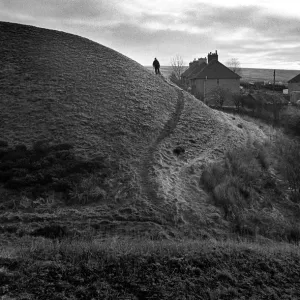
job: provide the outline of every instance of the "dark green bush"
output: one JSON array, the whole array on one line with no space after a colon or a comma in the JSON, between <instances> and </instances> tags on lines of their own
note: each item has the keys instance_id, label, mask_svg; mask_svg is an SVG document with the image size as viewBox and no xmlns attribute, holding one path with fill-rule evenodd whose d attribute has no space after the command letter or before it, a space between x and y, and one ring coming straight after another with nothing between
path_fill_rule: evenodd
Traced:
<instances>
[{"instance_id":1,"label":"dark green bush","mask_svg":"<svg viewBox=\"0 0 300 300\"><path fill-rule=\"evenodd\" d=\"M38 197L47 192L51 191L63 193L65 198L69 198L73 189L81 184L82 180L89 177L97 172L97 187L102 194L104 193L102 189L106 178L110 171L103 158L99 158L92 160L84 160L76 156L73 151L73 146L69 144L62 144L49 146L48 142L40 141L34 144L33 148L28 150L22 145L16 146L15 149L5 149L0 156L0 185L9 190L21 191L25 190L34 197Z\"/></svg>"}]
</instances>

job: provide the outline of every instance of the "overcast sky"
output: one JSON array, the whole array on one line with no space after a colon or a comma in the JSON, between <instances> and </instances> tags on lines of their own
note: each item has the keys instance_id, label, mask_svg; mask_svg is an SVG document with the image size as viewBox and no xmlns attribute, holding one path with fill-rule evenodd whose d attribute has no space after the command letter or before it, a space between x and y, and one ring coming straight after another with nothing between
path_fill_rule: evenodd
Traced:
<instances>
[{"instance_id":1,"label":"overcast sky","mask_svg":"<svg viewBox=\"0 0 300 300\"><path fill-rule=\"evenodd\" d=\"M300 0L294 0L275 1L263 0L151 0L0 0L0 20L33 25L46 28L59 30L83 36L116 50L144 65L150 65L156 56L162 65L169 65L171 58L178 54L182 56L186 65L195 58L207 56L208 52L218 50L220 61L224 63L231 58L238 58L242 67L289 69L300 70Z\"/></svg>"}]
</instances>

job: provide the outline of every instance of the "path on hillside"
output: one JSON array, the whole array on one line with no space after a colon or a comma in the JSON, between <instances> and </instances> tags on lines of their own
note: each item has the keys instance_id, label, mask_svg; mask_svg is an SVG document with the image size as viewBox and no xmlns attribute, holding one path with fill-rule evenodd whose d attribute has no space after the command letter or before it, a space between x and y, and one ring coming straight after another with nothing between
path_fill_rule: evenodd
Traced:
<instances>
[{"instance_id":1,"label":"path on hillside","mask_svg":"<svg viewBox=\"0 0 300 300\"><path fill-rule=\"evenodd\" d=\"M155 176L151 176L154 171L153 167L154 161L154 155L157 149L161 142L170 136L174 131L178 123L182 113L184 106L184 98L183 91L176 87L177 94L177 102L175 110L172 114L171 117L165 124L159 135L157 137L151 144L143 158L141 165L140 172L142 192L148 199L150 203L154 203L158 204L159 200L157 194L158 188L158 184L154 180ZM175 88L175 86L168 82L167 80L163 78L164 81L170 85Z\"/></svg>"}]
</instances>

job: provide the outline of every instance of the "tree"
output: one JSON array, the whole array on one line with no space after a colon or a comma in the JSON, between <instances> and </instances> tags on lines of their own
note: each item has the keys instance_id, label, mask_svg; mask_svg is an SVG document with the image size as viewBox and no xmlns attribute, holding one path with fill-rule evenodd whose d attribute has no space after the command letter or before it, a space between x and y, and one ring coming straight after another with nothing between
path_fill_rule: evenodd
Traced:
<instances>
[{"instance_id":1,"label":"tree","mask_svg":"<svg viewBox=\"0 0 300 300\"><path fill-rule=\"evenodd\" d=\"M226 66L230 69L237 74L241 76L242 72L241 73L241 68L239 60L237 58L233 58L231 59L226 62Z\"/></svg>"},{"instance_id":2,"label":"tree","mask_svg":"<svg viewBox=\"0 0 300 300\"><path fill-rule=\"evenodd\" d=\"M207 95L207 99L205 99L209 102L215 103L216 106L220 108L222 108L224 103L226 99L227 93L228 95L228 91L227 89L220 86L217 86L211 90L210 91Z\"/></svg>"},{"instance_id":3,"label":"tree","mask_svg":"<svg viewBox=\"0 0 300 300\"><path fill-rule=\"evenodd\" d=\"M235 94L232 94L232 98L237 111L238 112L240 111L240 107L242 103L242 98L241 94L237 93L233 93Z\"/></svg>"},{"instance_id":4,"label":"tree","mask_svg":"<svg viewBox=\"0 0 300 300\"><path fill-rule=\"evenodd\" d=\"M177 54L176 56L171 59L171 67L173 76L175 76L177 80L181 80L181 75L184 71L185 69L183 60L181 56Z\"/></svg>"}]
</instances>

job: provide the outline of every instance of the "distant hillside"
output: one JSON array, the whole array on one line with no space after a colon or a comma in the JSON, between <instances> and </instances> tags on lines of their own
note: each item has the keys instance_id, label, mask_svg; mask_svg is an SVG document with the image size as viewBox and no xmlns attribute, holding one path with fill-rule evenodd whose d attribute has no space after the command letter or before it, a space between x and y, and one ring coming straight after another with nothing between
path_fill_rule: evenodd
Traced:
<instances>
[{"instance_id":1,"label":"distant hillside","mask_svg":"<svg viewBox=\"0 0 300 300\"><path fill-rule=\"evenodd\" d=\"M151 74L147 69L121 54L87 39L66 33L17 24L0 22L0 120L1 124L0 139L6 141L11 146L22 144L29 146L36 141L47 140L52 143L66 142L74 145L76 153L83 157L91 158L99 156L117 165L112 176L106 180L109 187L106 198L98 207L84 208L72 222L87 222L93 214L93 220L104 221L116 227L145 226L160 231L161 226L179 224L184 226L208 224L219 210L214 205L207 203L207 196L194 181L192 169L195 165L199 176L202 166L223 156L225 151L241 145L264 139L264 134L256 126L223 113L214 111L193 97L168 83L164 77ZM115 213L107 213L108 207L102 205L113 205ZM224 230L224 224L218 224L219 229ZM69 213L61 211L61 218Z\"/></svg>"},{"instance_id":2,"label":"distant hillside","mask_svg":"<svg viewBox=\"0 0 300 300\"><path fill-rule=\"evenodd\" d=\"M255 81L268 81L273 82L273 75L274 69L269 69L247 68L241 68L242 74L241 73L242 79L240 80ZM286 83L292 78L298 74L300 73L300 70L286 70L278 69L280 70L276 70L276 82L279 82ZM172 72L172 67L170 66L161 66L161 71L164 76L169 77ZM150 70L154 69L150 66L145 67L149 70Z\"/></svg>"}]
</instances>

